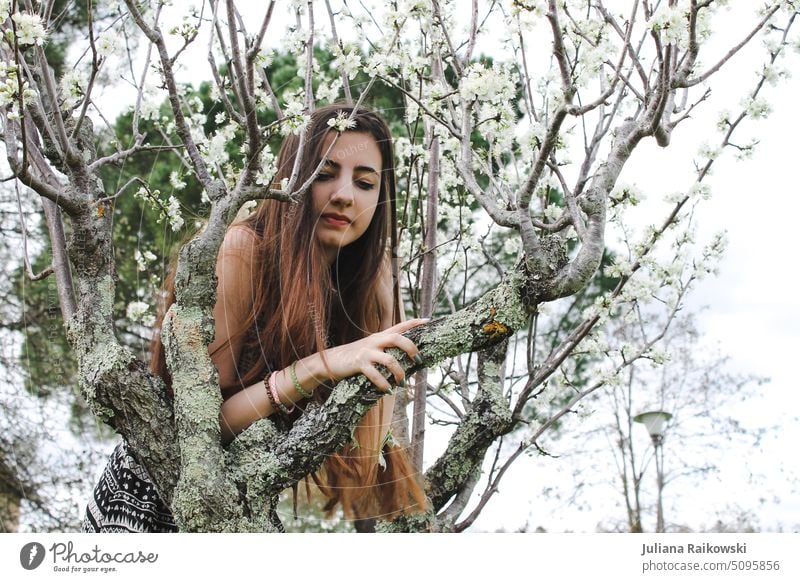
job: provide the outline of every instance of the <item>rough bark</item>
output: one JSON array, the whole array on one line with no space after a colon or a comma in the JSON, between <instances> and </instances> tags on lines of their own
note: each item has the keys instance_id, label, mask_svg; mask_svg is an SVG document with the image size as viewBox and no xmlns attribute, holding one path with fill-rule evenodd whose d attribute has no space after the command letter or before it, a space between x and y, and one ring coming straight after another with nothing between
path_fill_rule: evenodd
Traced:
<instances>
[{"instance_id":1,"label":"rough bark","mask_svg":"<svg viewBox=\"0 0 800 582\"><path fill-rule=\"evenodd\" d=\"M435 511L440 511L448 501L462 489L480 471L486 451L498 437L508 432L512 426L511 409L502 394L505 377L502 371L508 346L508 340L502 342L479 352L478 367L479 384L477 394L467 412L448 444L446 451L425 473L426 480L429 484L428 495Z\"/></svg>"}]
</instances>

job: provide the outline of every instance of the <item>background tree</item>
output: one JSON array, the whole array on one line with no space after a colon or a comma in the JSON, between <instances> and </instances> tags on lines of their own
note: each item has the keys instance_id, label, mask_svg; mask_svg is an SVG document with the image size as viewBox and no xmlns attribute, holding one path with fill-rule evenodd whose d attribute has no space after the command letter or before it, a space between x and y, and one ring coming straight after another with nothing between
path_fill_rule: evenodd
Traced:
<instances>
[{"instance_id":1,"label":"background tree","mask_svg":"<svg viewBox=\"0 0 800 582\"><path fill-rule=\"evenodd\" d=\"M760 397L765 379L731 372L729 359L702 347L692 313L679 312L667 328L653 312L626 325L621 317L608 323L602 338L586 342L586 350L599 349L619 363L620 371L616 378L585 399L580 406L589 416L581 433L554 430L547 433L538 444L549 455L555 456L570 478L563 480L564 485L549 483L545 496L557 505L565 504L592 512L603 531L656 531L657 469L653 444L644 426L634 421L637 414L659 409L672 415L663 434L663 497L665 501L665 531L689 531L700 526L696 516L678 510L696 504L697 490L712 490L716 485L714 475L720 473L723 464L731 462L726 452L738 450L738 464L746 465L752 455L764 454L765 441L776 428L744 417L742 404ZM640 341L644 329L653 337L664 333L660 346L637 357L633 347ZM726 508L712 496L703 504L723 514Z\"/></svg>"},{"instance_id":2,"label":"background tree","mask_svg":"<svg viewBox=\"0 0 800 582\"><path fill-rule=\"evenodd\" d=\"M425 473L432 510L426 517L380 525L390 529L466 529L492 497L505 470L565 413L616 376L613 367L586 390L574 390L571 354L597 325L612 316L619 301L633 301L641 273L664 274L653 254L665 232L684 217L686 202L702 196L713 155L699 165L695 182L660 225L652 228L620 265L617 284L554 337L552 349L527 360L527 373L507 387L509 340L533 331L542 306L585 289L602 261L608 210L628 202L625 192L613 188L636 146L649 137L666 147L675 128L696 114L706 97L701 86L760 31L769 35L768 64L741 113L723 119L719 148L725 148L744 117L764 114L761 91L785 45L795 14L792 2L770 2L744 39L704 67L699 60L717 2L629 2L622 16L598 1L473 5L465 38L458 38L453 3L394 3L380 18L368 20L325 2L337 74L332 80L316 64L314 48L321 36L319 4L295 3L297 25L285 39L303 77L303 89L278 98L264 47L275 4L270 2L257 29L250 30L232 2L210 2L175 25L163 4L129 2L115 26L139 29L146 39L140 60L132 59L128 81L137 88L129 135L119 135L112 154L97 148L93 121L103 122L94 96L99 74L113 56L113 43L91 25L82 67L59 86L42 47L52 14L49 4L4 12L2 129L12 175L42 197L61 308L77 363L80 389L96 415L128 440L170 502L182 530L270 530L269 509L279 492L306 475L342 445L378 392L362 377L340 382L326 405L309 409L288 433L279 435L269 418L255 423L226 448L220 445L218 415L221 396L206 348L211 339L215 257L226 228L244 205L270 196L292 204L304 187L293 180L271 189L275 158L269 143L279 132L300 131L315 103L314 85L361 103L379 81L403 91L405 124L416 128L397 148L407 168L402 215L406 227L400 252L410 289L421 288L420 309L446 315L409 334L420 347L428 368L463 353L477 353L477 362L460 370L458 400L451 408L459 420L447 447ZM117 334L114 310L118 274L113 225L115 206L132 195L151 204L174 232L185 225L179 195L163 193L140 177L113 188L102 169L156 151L175 156L186 172L210 201L203 229L179 251L175 300L161 328L176 397L168 399L163 384ZM216 113L212 123L203 105L191 99L176 78L177 63L198 45L205 30ZM477 507L463 517L489 446L522 424L529 426L516 451L500 463ZM518 58L489 68L475 57L478 41L494 18L505 24L500 38ZM155 86L166 92L170 106L155 144L145 132ZM490 258L478 232L489 222L502 233L510 266ZM459 295L442 291L464 272L485 285L478 296L463 287ZM541 423L530 406L538 396L537 408L569 401ZM414 394L417 428L427 408L427 389ZM340 22L353 22L355 45L342 42ZM424 430L412 430L412 448L424 451ZM549 55L539 70L527 59L536 52ZM370 78L365 86L348 86L359 70ZM234 157L225 147L238 135L243 145ZM567 378L556 391L544 392L560 375ZM472 274L475 256L488 267ZM511 104L520 86L524 99ZM61 212L70 236L66 245Z\"/></svg>"}]
</instances>

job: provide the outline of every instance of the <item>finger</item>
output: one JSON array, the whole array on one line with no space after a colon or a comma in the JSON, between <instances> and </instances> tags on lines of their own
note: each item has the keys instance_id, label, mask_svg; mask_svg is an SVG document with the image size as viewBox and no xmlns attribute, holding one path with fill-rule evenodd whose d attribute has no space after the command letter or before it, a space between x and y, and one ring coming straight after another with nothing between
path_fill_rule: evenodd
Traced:
<instances>
[{"instance_id":1,"label":"finger","mask_svg":"<svg viewBox=\"0 0 800 582\"><path fill-rule=\"evenodd\" d=\"M396 358L384 352L382 352L376 361L388 369L394 377L398 384L405 379L405 372L399 363Z\"/></svg>"},{"instance_id":2,"label":"finger","mask_svg":"<svg viewBox=\"0 0 800 582\"><path fill-rule=\"evenodd\" d=\"M383 331L389 332L402 333L411 329L415 327L429 322L431 318L416 318L399 323Z\"/></svg>"},{"instance_id":3,"label":"finger","mask_svg":"<svg viewBox=\"0 0 800 582\"><path fill-rule=\"evenodd\" d=\"M370 382L383 392L392 392L391 385L387 379L382 376L374 366L367 366L362 370L362 374L370 380Z\"/></svg>"},{"instance_id":4,"label":"finger","mask_svg":"<svg viewBox=\"0 0 800 582\"><path fill-rule=\"evenodd\" d=\"M391 336L390 341L392 345L404 351L410 360L415 361L415 359L419 353L419 349L411 339L410 339L398 333Z\"/></svg>"}]
</instances>

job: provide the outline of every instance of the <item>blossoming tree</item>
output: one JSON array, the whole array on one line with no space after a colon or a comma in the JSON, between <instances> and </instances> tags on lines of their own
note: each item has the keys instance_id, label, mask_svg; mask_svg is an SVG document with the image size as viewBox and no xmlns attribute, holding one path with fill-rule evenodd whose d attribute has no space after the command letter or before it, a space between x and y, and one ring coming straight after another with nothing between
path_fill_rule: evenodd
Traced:
<instances>
[{"instance_id":1,"label":"blossoming tree","mask_svg":"<svg viewBox=\"0 0 800 582\"><path fill-rule=\"evenodd\" d=\"M795 1L775 0L761 5L751 26L722 51L714 43L712 26L726 2L710 0L516 0L485 5L474 0L460 21L455 2L405 0L360 16L333 2L292 2L294 19L286 34L276 26L273 0L255 18L231 1L210 0L181 19L166 2L125 0L124 4L102 3L94 9L119 13L111 26L90 25L76 67L58 80L48 65L43 46L54 17L52 2L0 2L3 39L0 48L0 113L10 176L41 198L67 335L78 360L81 391L97 416L123 435L146 465L185 531L272 531L270 518L278 493L310 473L343 444L379 392L362 376L340 382L325 405L310 408L288 433L279 434L268 418L255 423L224 448L219 440L220 390L206 347L213 338L214 264L225 230L241 210L266 197L294 204L305 186L293 178L273 187L276 159L268 141L277 131L301 135L315 103L340 99L363 104L376 84L388 85L403 94L405 137L398 138L399 172L406 207L400 255L416 312L436 319L408 334L420 346L427 372L412 363L406 371L420 373L413 398L413 423L405 436L421 471L429 397L445 403L457 419L447 446L423 473L432 509L425 515L379 525L385 529L461 531L470 526L493 496L508 467L556 421L639 357L657 358L657 336L626 346L593 383L575 386L575 349L608 317L620 316L661 289L660 300L676 311L682 296L679 280L685 264L703 273L720 245L680 263L656 261L654 251L691 206L708 192L704 181L719 152L729 146L748 151L732 137L745 118L765 115L762 87L781 74L779 65L798 7ZM637 201L635 189L617 183L635 148L650 139L667 148L676 127L701 114L714 74L757 38L765 39L765 63L739 112L721 117L718 144L705 151L690 187L672 200L672 211L614 264L612 285L575 316L561 317L543 342L537 329L546 305L585 292L603 258L608 220L624 223L626 208ZM157 206L173 230L184 226L179 193L187 176L201 184L207 204L205 225L179 252L175 300L161 329L175 396L168 399L162 381L116 338L114 317L115 261L112 234L115 201L135 194ZM135 87L131 135L117 136L113 153L98 155L94 126L105 121L97 88L112 63L125 63L127 83ZM165 197L141 177L113 189L99 177L102 169L155 150L173 154L185 169L171 178L175 194ZM180 64L205 49L219 112L210 121L177 80ZM471 512L464 515L490 446L525 424L527 433L512 454L491 464L486 489ZM287 93L270 76L272 38L281 38L296 59L304 87ZM153 116L160 95L170 102L157 145L146 140L139 124ZM336 56L333 76L322 73L313 48L325 43ZM508 361L510 341L525 346L524 371ZM146 323L147 301L129 304L128 317ZM115 39L130 39L140 33L143 45L117 46ZM237 138L243 144L238 159L225 146ZM468 289L454 285L468 271L475 284ZM482 49L497 53L493 61L479 55ZM462 361L461 354L477 354L477 362ZM345 130L350 120L340 118L335 129ZM559 403L546 415L535 411ZM266 112L277 120L265 125Z\"/></svg>"}]
</instances>

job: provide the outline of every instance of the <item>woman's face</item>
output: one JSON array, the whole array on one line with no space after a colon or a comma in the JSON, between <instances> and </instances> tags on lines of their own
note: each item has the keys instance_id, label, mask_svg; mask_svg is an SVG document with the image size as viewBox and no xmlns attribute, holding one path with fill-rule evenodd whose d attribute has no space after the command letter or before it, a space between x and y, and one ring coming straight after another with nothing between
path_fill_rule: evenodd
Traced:
<instances>
[{"instance_id":1,"label":"woman's face","mask_svg":"<svg viewBox=\"0 0 800 582\"><path fill-rule=\"evenodd\" d=\"M378 202L381 185L382 158L377 142L370 134L352 131L341 133L326 158L326 162L311 188L316 237L322 246L328 264L332 263L341 249L355 241L364 234L371 222ZM332 131L324 140L321 151L324 155L336 135Z\"/></svg>"}]
</instances>

